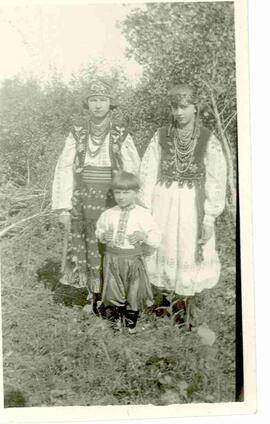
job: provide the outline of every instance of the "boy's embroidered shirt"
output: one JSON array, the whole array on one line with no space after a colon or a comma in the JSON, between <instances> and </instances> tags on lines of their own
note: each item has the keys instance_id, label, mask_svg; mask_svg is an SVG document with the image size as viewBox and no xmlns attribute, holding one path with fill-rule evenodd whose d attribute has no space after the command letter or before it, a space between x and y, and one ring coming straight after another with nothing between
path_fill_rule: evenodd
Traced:
<instances>
[{"instance_id":1,"label":"boy's embroidered shirt","mask_svg":"<svg viewBox=\"0 0 270 424\"><path fill-rule=\"evenodd\" d=\"M136 205L132 208L122 210L118 205L102 213L97 223L96 235L99 240L103 241L103 236L108 230L113 230L113 234L112 245L116 247L127 249L136 247L129 242L129 235L133 234L136 230L144 233L146 237L145 243L149 246L154 248L158 248L161 241L161 234L159 229L149 211L141 206Z\"/></svg>"},{"instance_id":2,"label":"boy's embroidered shirt","mask_svg":"<svg viewBox=\"0 0 270 424\"><path fill-rule=\"evenodd\" d=\"M121 210L116 233L114 245L120 247L120 246L124 246L125 242L127 227L130 211L136 207L135 205L132 205L128 207Z\"/></svg>"}]
</instances>

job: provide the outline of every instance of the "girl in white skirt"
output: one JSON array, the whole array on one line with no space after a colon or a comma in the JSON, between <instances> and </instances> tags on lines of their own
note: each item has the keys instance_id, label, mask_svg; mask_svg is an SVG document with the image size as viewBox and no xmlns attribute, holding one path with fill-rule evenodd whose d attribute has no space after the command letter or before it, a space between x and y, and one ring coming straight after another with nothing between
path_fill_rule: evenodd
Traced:
<instances>
[{"instance_id":1,"label":"girl in white skirt","mask_svg":"<svg viewBox=\"0 0 270 424\"><path fill-rule=\"evenodd\" d=\"M171 107L172 119L170 124L158 130L151 141L142 160L140 176L142 184L140 195L140 199L152 213L153 217L160 227L162 235L162 240L159 249L147 259L150 282L162 291L170 294L170 298L182 298L188 306L187 300L193 298L195 294L215 286L219 280L220 272L220 264L215 245L215 220L224 209L226 188L226 163L220 143L214 134L202 126L199 117L199 105L192 88L184 84L180 84L173 87L168 94Z\"/></svg>"}]
</instances>

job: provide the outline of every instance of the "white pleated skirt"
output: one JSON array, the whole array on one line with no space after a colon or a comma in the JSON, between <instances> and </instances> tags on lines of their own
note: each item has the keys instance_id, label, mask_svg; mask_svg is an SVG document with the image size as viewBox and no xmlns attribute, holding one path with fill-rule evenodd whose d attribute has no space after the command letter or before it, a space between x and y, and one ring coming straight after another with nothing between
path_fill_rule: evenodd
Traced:
<instances>
[{"instance_id":1,"label":"white pleated skirt","mask_svg":"<svg viewBox=\"0 0 270 424\"><path fill-rule=\"evenodd\" d=\"M159 226L162 233L162 241L159 249L146 260L150 281L155 286L170 291L182 296L191 296L207 288L212 288L217 284L220 274L220 262L215 247L215 234L203 247L203 262L196 263L195 258L198 228L195 188L189 188L185 185L181 189L175 181L171 185L168 189L163 185L156 185L153 194L153 215L156 222Z\"/></svg>"}]
</instances>

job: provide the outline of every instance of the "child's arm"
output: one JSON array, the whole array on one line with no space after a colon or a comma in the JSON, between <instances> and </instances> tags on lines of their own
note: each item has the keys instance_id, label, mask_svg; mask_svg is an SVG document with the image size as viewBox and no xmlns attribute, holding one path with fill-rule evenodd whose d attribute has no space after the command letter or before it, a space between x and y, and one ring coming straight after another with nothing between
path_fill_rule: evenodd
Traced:
<instances>
[{"instance_id":1,"label":"child's arm","mask_svg":"<svg viewBox=\"0 0 270 424\"><path fill-rule=\"evenodd\" d=\"M96 224L96 233L95 231L96 236L100 241L102 243L106 244L111 242L113 238L113 228L109 223L106 211L102 213Z\"/></svg>"},{"instance_id":2,"label":"child's arm","mask_svg":"<svg viewBox=\"0 0 270 424\"><path fill-rule=\"evenodd\" d=\"M129 242L132 244L140 243L140 244L144 243L153 248L158 248L160 244L161 240L161 234L159 229L149 211L145 209L141 215L140 224L140 229L134 232L129 237Z\"/></svg>"},{"instance_id":3,"label":"child's arm","mask_svg":"<svg viewBox=\"0 0 270 424\"><path fill-rule=\"evenodd\" d=\"M140 244L144 242L146 238L146 234L142 231L136 231L129 235L128 234L128 239L130 243L130 244L134 245L138 243L140 243Z\"/></svg>"}]
</instances>

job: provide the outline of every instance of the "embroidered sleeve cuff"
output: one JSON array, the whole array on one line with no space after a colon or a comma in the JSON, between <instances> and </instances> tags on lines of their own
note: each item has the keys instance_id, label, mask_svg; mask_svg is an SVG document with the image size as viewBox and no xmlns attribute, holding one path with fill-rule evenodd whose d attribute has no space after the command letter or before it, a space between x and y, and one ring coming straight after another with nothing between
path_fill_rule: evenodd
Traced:
<instances>
[{"instance_id":1,"label":"embroidered sleeve cuff","mask_svg":"<svg viewBox=\"0 0 270 424\"><path fill-rule=\"evenodd\" d=\"M205 215L203 220L203 224L209 226L214 226L215 221L215 217L211 215Z\"/></svg>"},{"instance_id":2,"label":"embroidered sleeve cuff","mask_svg":"<svg viewBox=\"0 0 270 424\"><path fill-rule=\"evenodd\" d=\"M62 209L60 212L60 215L66 216L64 215L70 215L70 211L66 209Z\"/></svg>"}]
</instances>

